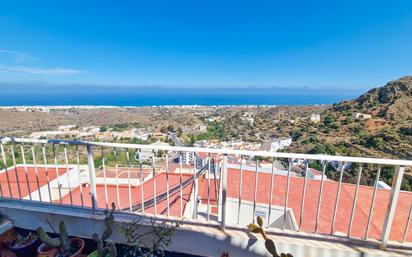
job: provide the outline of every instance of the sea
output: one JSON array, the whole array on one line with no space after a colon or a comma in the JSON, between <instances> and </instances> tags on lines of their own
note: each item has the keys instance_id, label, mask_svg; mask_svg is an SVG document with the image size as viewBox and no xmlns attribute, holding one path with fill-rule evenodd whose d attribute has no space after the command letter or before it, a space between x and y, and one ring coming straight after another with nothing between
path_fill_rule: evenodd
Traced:
<instances>
[{"instance_id":1,"label":"sea","mask_svg":"<svg viewBox=\"0 0 412 257\"><path fill-rule=\"evenodd\" d=\"M361 92L354 90L314 89L304 87L300 88L203 88L172 88L150 87L116 87L94 86L88 87L84 86L78 87L46 87L23 88L16 87L8 88L0 88L0 106L69 106L94 105L98 106L102 105L111 106L155 106L178 105L295 105L306 105L331 104L357 97Z\"/></svg>"}]
</instances>

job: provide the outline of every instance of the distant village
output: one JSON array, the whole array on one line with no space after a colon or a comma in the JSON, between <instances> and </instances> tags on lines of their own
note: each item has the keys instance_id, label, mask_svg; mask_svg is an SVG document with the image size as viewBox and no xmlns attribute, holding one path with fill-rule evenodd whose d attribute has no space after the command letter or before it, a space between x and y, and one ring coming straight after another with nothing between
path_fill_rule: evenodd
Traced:
<instances>
[{"instance_id":1,"label":"distant village","mask_svg":"<svg viewBox=\"0 0 412 257\"><path fill-rule=\"evenodd\" d=\"M76 125L61 125L54 130L40 131L32 132L28 137L39 139L75 139L105 141L110 142L117 141L152 144L157 144L162 143L170 145L184 146L185 145L179 137L183 134L199 134L207 132L208 124L215 122L224 122L226 117L217 115L204 117L204 124L179 127L180 130L178 134L174 128L168 128L158 129L151 127L134 127L127 124L120 124L113 126L91 126L79 127ZM275 138L274 137L263 142L249 142L238 139L233 139L229 141L225 141L214 139L203 139L194 142L189 146L211 148L221 148L241 150L261 150L274 152L286 149L293 143L292 136ZM60 106L46 107L36 106L32 107L0 107L3 108L10 108L16 111L33 112L49 112L53 109L84 108L95 108L99 109L104 107L89 106L75 107ZM285 120L291 124L298 122L303 119L315 124L321 122L321 114L312 114L307 117ZM256 121L251 112L244 112L242 119L251 125ZM352 113L353 118L362 119L370 119L372 115L361 113ZM185 106L184 108L197 108L200 106ZM207 115L207 113L195 113L199 115ZM274 120L273 123L278 123L282 120ZM106 108L113 108L110 105ZM174 108L172 105L168 107Z\"/></svg>"}]
</instances>

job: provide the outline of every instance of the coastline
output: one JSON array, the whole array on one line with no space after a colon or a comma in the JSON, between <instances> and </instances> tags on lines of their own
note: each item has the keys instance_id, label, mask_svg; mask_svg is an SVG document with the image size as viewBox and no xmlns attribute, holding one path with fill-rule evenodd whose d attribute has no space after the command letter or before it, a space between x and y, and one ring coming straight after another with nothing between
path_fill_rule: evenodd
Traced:
<instances>
[{"instance_id":1,"label":"coastline","mask_svg":"<svg viewBox=\"0 0 412 257\"><path fill-rule=\"evenodd\" d=\"M295 107L316 106L314 107L321 106L319 107L333 105L331 104L314 104L294 105L290 104L288 105L284 104L280 105L247 105L249 104L241 105L243 104L235 105L187 105L181 104L183 105L152 105L132 106L128 105L124 106L118 105L119 106L113 105L57 105L59 106L51 105L24 105L4 106L0 106L0 109L10 110L11 109L21 109L25 108L30 109L41 109L43 108L60 110L65 109L126 109L149 108L193 108L191 109L200 108L260 108L286 107Z\"/></svg>"}]
</instances>

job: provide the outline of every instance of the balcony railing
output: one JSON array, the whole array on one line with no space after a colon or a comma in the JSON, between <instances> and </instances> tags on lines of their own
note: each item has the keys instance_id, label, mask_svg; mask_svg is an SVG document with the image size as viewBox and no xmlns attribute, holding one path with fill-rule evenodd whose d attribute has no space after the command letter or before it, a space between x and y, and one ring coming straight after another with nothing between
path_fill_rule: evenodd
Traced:
<instances>
[{"instance_id":1,"label":"balcony railing","mask_svg":"<svg viewBox=\"0 0 412 257\"><path fill-rule=\"evenodd\" d=\"M372 239L379 240L385 247L389 241L412 242L411 224L412 206L412 193L401 190L405 169L412 166L412 161L386 159L300 154L277 152L201 148L59 140L27 139L3 137L0 142L1 152L0 191L1 197L43 202L60 205L79 206L95 211L106 208L114 201L120 212L166 216L178 220L203 221L220 226L223 230L228 226L245 226L259 216L264 216L268 230L272 228L358 238L367 241ZM390 188L380 182L384 178L392 180Z\"/></svg>"}]
</instances>

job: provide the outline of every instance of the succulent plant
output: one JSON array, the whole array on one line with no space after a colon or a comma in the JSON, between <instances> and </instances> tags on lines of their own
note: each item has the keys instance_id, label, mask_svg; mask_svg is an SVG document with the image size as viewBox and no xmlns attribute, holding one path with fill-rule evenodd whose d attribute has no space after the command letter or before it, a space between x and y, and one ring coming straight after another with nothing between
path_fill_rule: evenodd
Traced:
<instances>
[{"instance_id":1,"label":"succulent plant","mask_svg":"<svg viewBox=\"0 0 412 257\"><path fill-rule=\"evenodd\" d=\"M25 245L34 241L37 240L38 236L31 232L30 232L26 235L28 236L22 236L20 233L16 233L16 239L13 244L13 245L17 246L21 245Z\"/></svg>"},{"instance_id":2,"label":"succulent plant","mask_svg":"<svg viewBox=\"0 0 412 257\"><path fill-rule=\"evenodd\" d=\"M113 214L116 208L115 204L113 202L112 204L112 208L109 212L109 210L105 210L105 214L106 216L104 221L105 225L105 229L103 233L100 237L97 233L93 234L93 239L97 244L97 257L116 257L117 255L116 246L115 248L115 243L112 241L107 240L112 234L114 227L115 223L114 222L114 218Z\"/></svg>"},{"instance_id":3,"label":"succulent plant","mask_svg":"<svg viewBox=\"0 0 412 257\"><path fill-rule=\"evenodd\" d=\"M273 240L269 238L264 230L263 225L263 220L259 215L257 218L257 223L259 224L252 223L248 225L248 228L250 232L255 233L260 233L264 239L265 241L265 246L267 250L271 253L273 257L293 257L293 255L289 253L281 253L280 256L277 252L275 244Z\"/></svg>"},{"instance_id":4,"label":"succulent plant","mask_svg":"<svg viewBox=\"0 0 412 257\"><path fill-rule=\"evenodd\" d=\"M36 232L42 242L52 248L60 248L61 252L65 255L66 255L70 256L71 250L72 252L72 247L71 242L68 235L66 224L62 221L61 220L59 227L59 238L53 238L49 237L42 227L37 228Z\"/></svg>"}]
</instances>

